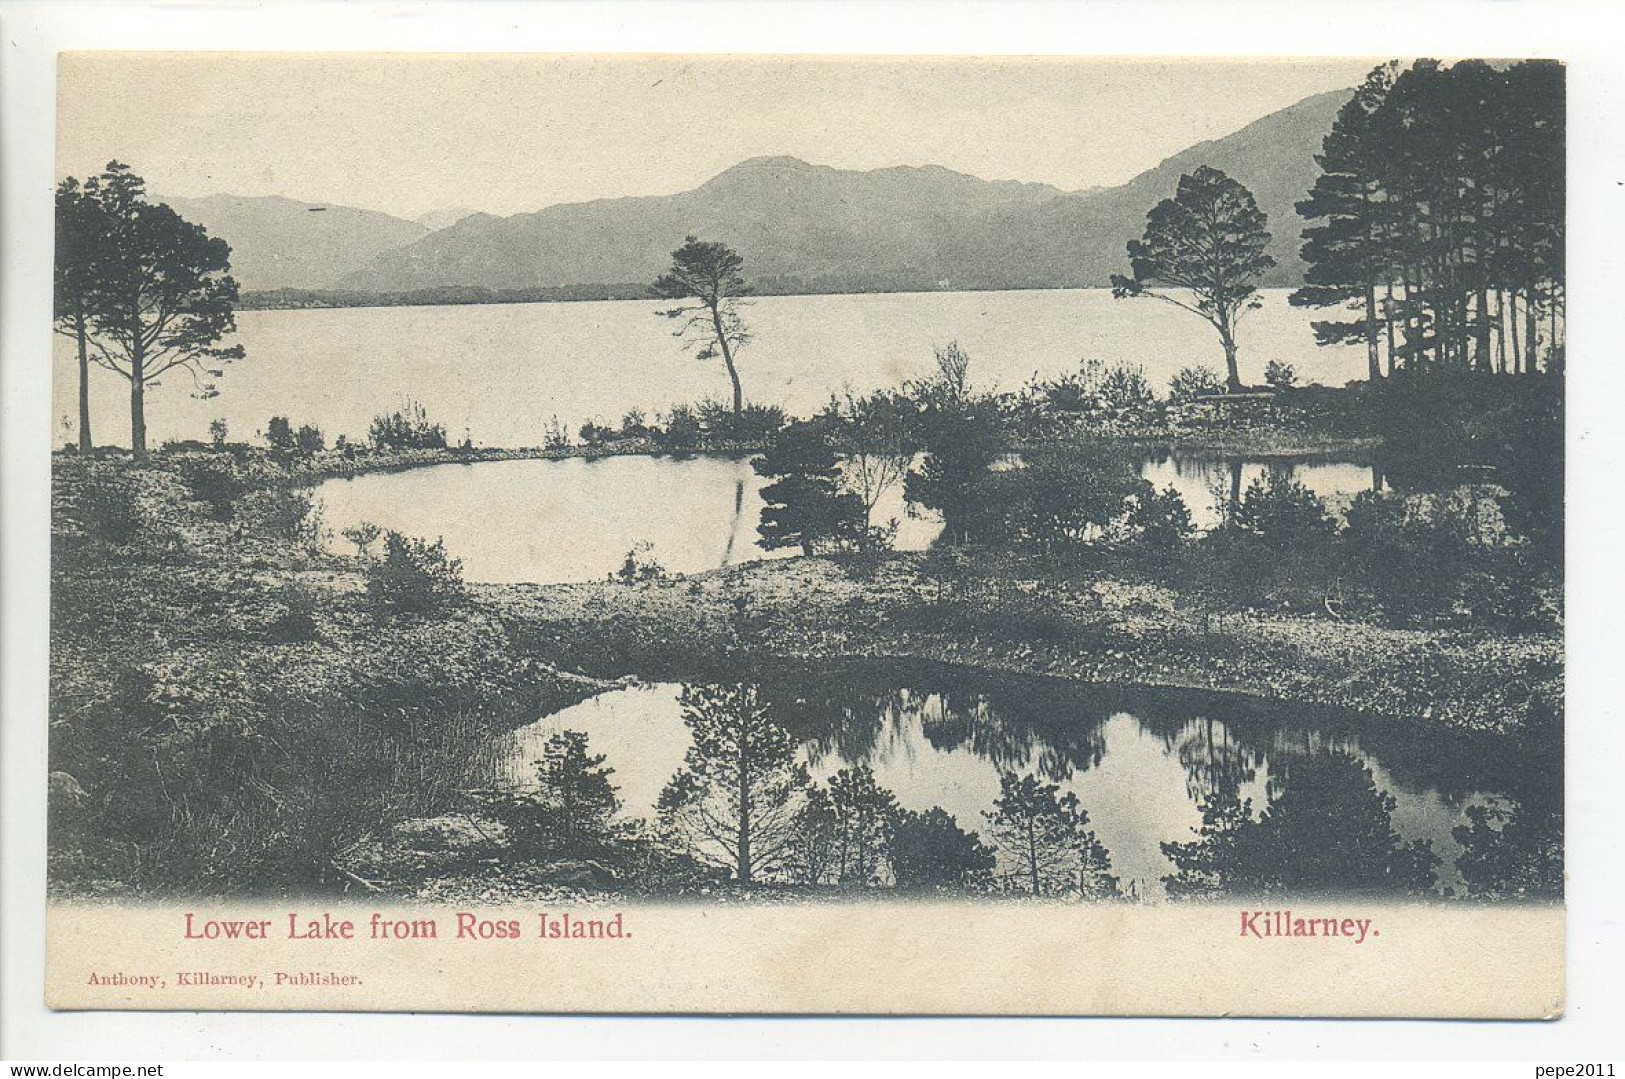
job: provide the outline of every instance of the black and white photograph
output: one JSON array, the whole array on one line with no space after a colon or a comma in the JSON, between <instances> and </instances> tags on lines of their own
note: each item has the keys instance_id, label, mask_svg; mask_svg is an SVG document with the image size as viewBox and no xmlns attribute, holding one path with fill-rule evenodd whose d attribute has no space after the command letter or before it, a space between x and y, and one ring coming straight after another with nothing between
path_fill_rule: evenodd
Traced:
<instances>
[{"instance_id":1,"label":"black and white photograph","mask_svg":"<svg viewBox=\"0 0 1625 1079\"><path fill-rule=\"evenodd\" d=\"M1263 1012L1549 1017L1563 1010L1566 65L1555 59L1391 56L1312 59L67 52L58 65L51 374L48 890L60 937L126 908L158 919L170 965L114 964L82 942L51 959L52 1000L69 1007L485 1007L503 1002L334 959L315 982L214 957L177 982L185 947L316 939L410 951L523 937L531 954L660 971L645 987L512 998L561 1010L891 1010L872 995L685 982L663 918L711 926L850 926L883 939L942 917L1108 934L1121 922L1272 964L1321 963L1344 973L1257 999ZM924 979L896 999L904 1011L1138 1013L1142 1004L1039 976L951 1004ZM1232 1010L1205 967L1144 953L1176 1013ZM1365 960L1403 969L1438 948L1467 973L1372 994ZM1043 936L1006 945L1015 963L1047 962Z\"/></svg>"}]
</instances>

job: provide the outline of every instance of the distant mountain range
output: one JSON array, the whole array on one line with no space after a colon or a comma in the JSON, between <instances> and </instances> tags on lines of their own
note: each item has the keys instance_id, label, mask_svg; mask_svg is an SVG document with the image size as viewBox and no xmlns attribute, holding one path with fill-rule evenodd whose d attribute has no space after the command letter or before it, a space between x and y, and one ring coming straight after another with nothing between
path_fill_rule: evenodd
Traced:
<instances>
[{"instance_id":1,"label":"distant mountain range","mask_svg":"<svg viewBox=\"0 0 1625 1079\"><path fill-rule=\"evenodd\" d=\"M186 219L203 225L211 235L225 238L232 247L232 272L244 289L305 288L320 289L333 287L386 251L399 249L430 234L430 228L386 214L347 206L301 202L279 196L253 197L217 195L199 198L175 198L157 195Z\"/></svg>"},{"instance_id":2,"label":"distant mountain range","mask_svg":"<svg viewBox=\"0 0 1625 1079\"><path fill-rule=\"evenodd\" d=\"M509 298L635 295L664 268L687 233L724 241L744 255L747 280L768 293L1098 287L1126 268L1125 244L1142 233L1147 210L1174 192L1180 175L1204 164L1218 167L1250 188L1269 218L1277 267L1267 284L1288 285L1301 281L1301 221L1294 209L1318 175L1314 156L1350 90L1308 98L1220 139L1195 145L1118 187L1070 193L1044 184L984 180L936 166L847 171L780 156L749 159L685 193L564 204L506 217L450 211L411 221L341 206L320 208L286 199L222 197L168 200L182 214L232 243L234 270L245 289L343 290L342 303L362 302L368 294L445 293Z\"/></svg>"}]
</instances>

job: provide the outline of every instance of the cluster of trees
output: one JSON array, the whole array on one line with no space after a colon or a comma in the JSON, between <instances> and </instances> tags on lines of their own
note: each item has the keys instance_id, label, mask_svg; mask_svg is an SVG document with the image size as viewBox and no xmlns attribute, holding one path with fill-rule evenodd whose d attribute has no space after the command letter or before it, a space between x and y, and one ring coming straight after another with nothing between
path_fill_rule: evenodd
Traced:
<instances>
[{"instance_id":1,"label":"cluster of trees","mask_svg":"<svg viewBox=\"0 0 1625 1079\"><path fill-rule=\"evenodd\" d=\"M1313 224L1304 232L1308 282L1291 299L1303 307L1351 306L1357 317L1315 323L1320 344L1365 343L1372 381L1403 367L1445 365L1498 373L1561 372L1563 363L1565 132L1564 68L1556 61L1533 60L1510 64L1421 60L1404 69L1395 61L1374 69L1338 117L1317 158L1323 171L1298 211Z\"/></svg>"},{"instance_id":2,"label":"cluster of trees","mask_svg":"<svg viewBox=\"0 0 1625 1079\"><path fill-rule=\"evenodd\" d=\"M588 450L620 447L649 447L672 454L688 454L703 449L725 450L757 447L772 439L785 425L788 417L781 407L746 403L737 414L727 403L708 397L693 404L678 404L652 415L641 407L628 408L617 424L592 419L581 424L576 433L580 445ZM566 450L577 444L564 424L555 415L544 428L544 447L551 450Z\"/></svg>"},{"instance_id":3,"label":"cluster of trees","mask_svg":"<svg viewBox=\"0 0 1625 1079\"><path fill-rule=\"evenodd\" d=\"M901 486L908 504L943 514L951 536L964 539L963 524L974 509L974 488L1008 447L1001 399L975 389L970 380L970 357L956 342L935 350L937 370L931 377L907 382L902 390L836 394L816 416L787 424L753 465L758 474L772 481L761 492L764 502L758 531L765 547L800 547L807 554L836 551L874 552L888 546L898 522L876 520L883 499Z\"/></svg>"},{"instance_id":4,"label":"cluster of trees","mask_svg":"<svg viewBox=\"0 0 1625 1079\"><path fill-rule=\"evenodd\" d=\"M430 421L424 406L408 398L401 407L389 413L375 416L368 430L368 441L376 450L391 450L442 449L448 446L445 425Z\"/></svg>"},{"instance_id":5,"label":"cluster of trees","mask_svg":"<svg viewBox=\"0 0 1625 1079\"><path fill-rule=\"evenodd\" d=\"M513 856L539 862L588 859L618 866L628 884L655 889L724 880L759 886L946 891L1106 899L1134 893L1119 880L1083 806L1063 786L1074 751L1016 737L1007 761L997 742L1010 732L997 724L977 734L994 742L977 750L1001 767L999 790L976 832L940 807L909 810L862 763L843 767L818 784L800 762L800 738L780 722L781 701L752 685L716 685L686 689L681 699L693 746L660 797L654 822L626 817L612 769L580 730L551 734L537 762L534 789L495 800ZM1442 859L1428 840L1407 840L1393 825L1397 801L1378 786L1369 763L1345 748L1314 743L1270 749L1262 807L1251 796L1267 753L1208 716L1153 729L1177 756L1202 819L1186 839L1161 842L1170 870L1160 879L1174 899L1233 895L1436 895ZM1561 893L1561 806L1517 799L1502 807L1470 809L1454 836L1463 849L1455 864L1468 896L1547 896ZM933 717L945 745L958 744L969 701ZM867 745L861 736L846 751L861 758ZM1012 763L1038 758L1037 773Z\"/></svg>"},{"instance_id":6,"label":"cluster of trees","mask_svg":"<svg viewBox=\"0 0 1625 1079\"><path fill-rule=\"evenodd\" d=\"M966 829L940 806L920 813L901 806L866 765L844 767L823 784L815 783L798 759L798 739L776 720L772 706L754 685L716 685L686 688L680 701L693 741L682 766L660 794L655 831L658 841L675 855L745 885L970 890L1001 890L1018 894L1104 898L1120 894L1108 851L1098 841L1076 796L1035 775L1003 774L999 796L985 815L987 838ZM521 852L554 857L598 856L637 834L636 826L617 817L621 804L603 755L590 754L585 734L564 730L550 737L537 764L537 793L506 805L503 817Z\"/></svg>"},{"instance_id":7,"label":"cluster of trees","mask_svg":"<svg viewBox=\"0 0 1625 1079\"><path fill-rule=\"evenodd\" d=\"M1271 771L1269 803L1257 817L1234 776L1223 776L1201 802L1202 822L1191 841L1160 844L1176 871L1163 879L1170 895L1175 898L1283 894L1422 895L1434 890L1440 860L1428 841L1405 841L1392 826L1396 800L1376 787L1371 770L1348 752L1332 751L1298 756L1277 755Z\"/></svg>"},{"instance_id":8,"label":"cluster of trees","mask_svg":"<svg viewBox=\"0 0 1625 1079\"><path fill-rule=\"evenodd\" d=\"M325 436L319 428L311 424L302 424L296 429L287 416L274 416L268 421L265 433L266 441L273 451L283 454L298 453L303 454L318 453L326 448ZM218 444L224 444L225 428L222 421Z\"/></svg>"},{"instance_id":9,"label":"cluster of trees","mask_svg":"<svg viewBox=\"0 0 1625 1079\"><path fill-rule=\"evenodd\" d=\"M102 174L82 182L70 176L58 185L55 198L56 252L54 279L54 328L75 342L79 372L79 448L92 449L89 400L89 368L94 364L121 376L130 385L131 447L137 460L147 459L145 393L172 371L188 375L198 397L212 397L224 363L243 357L241 346L221 346L220 341L235 330L234 309L239 287L230 274L230 249L224 240L210 237L202 227L186 221L167 205L147 202L144 181L123 164L113 160Z\"/></svg>"}]
</instances>

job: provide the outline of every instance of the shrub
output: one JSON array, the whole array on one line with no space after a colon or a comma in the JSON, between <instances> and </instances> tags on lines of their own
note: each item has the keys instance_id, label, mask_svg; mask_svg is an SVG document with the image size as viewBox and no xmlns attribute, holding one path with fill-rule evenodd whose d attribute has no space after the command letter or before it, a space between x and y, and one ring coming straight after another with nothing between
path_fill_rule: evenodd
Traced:
<instances>
[{"instance_id":1,"label":"shrub","mask_svg":"<svg viewBox=\"0 0 1625 1079\"><path fill-rule=\"evenodd\" d=\"M634 407L627 410L621 421L619 432L620 437L626 439L636 439L648 437L651 432L647 422L647 414L642 408Z\"/></svg>"},{"instance_id":2,"label":"shrub","mask_svg":"<svg viewBox=\"0 0 1625 1079\"><path fill-rule=\"evenodd\" d=\"M267 423L265 437L268 444L273 450L286 452L292 449L295 443L294 435L289 418L283 416L273 416Z\"/></svg>"},{"instance_id":3,"label":"shrub","mask_svg":"<svg viewBox=\"0 0 1625 1079\"><path fill-rule=\"evenodd\" d=\"M1054 414L1071 414L1104 419L1117 418L1140 418L1158 407L1156 396L1141 366L1124 364L1108 366L1098 360L1086 360L1076 372L1048 382L1034 384L1032 391L1040 398L1042 410Z\"/></svg>"},{"instance_id":4,"label":"shrub","mask_svg":"<svg viewBox=\"0 0 1625 1079\"><path fill-rule=\"evenodd\" d=\"M1264 377L1266 384L1276 390L1284 390L1292 387L1296 381L1296 372L1292 365L1272 360L1266 365Z\"/></svg>"},{"instance_id":5,"label":"shrub","mask_svg":"<svg viewBox=\"0 0 1625 1079\"><path fill-rule=\"evenodd\" d=\"M551 451L567 450L571 447L572 441L569 432L557 415L553 415L544 430L544 448Z\"/></svg>"},{"instance_id":6,"label":"shrub","mask_svg":"<svg viewBox=\"0 0 1625 1079\"><path fill-rule=\"evenodd\" d=\"M317 628L316 620L317 602L315 594L305 586L296 583L288 586L280 596L280 608L268 631L272 640L289 643L311 640L316 636Z\"/></svg>"},{"instance_id":7,"label":"shrub","mask_svg":"<svg viewBox=\"0 0 1625 1079\"><path fill-rule=\"evenodd\" d=\"M1180 547L1194 534L1195 528L1190 512L1179 492L1171 484L1159 493L1148 481L1142 480L1139 489L1128 499L1128 512L1124 524L1130 538L1138 544L1151 549L1167 551Z\"/></svg>"},{"instance_id":8,"label":"shrub","mask_svg":"<svg viewBox=\"0 0 1625 1079\"><path fill-rule=\"evenodd\" d=\"M123 475L88 475L79 493L77 515L87 535L102 542L117 546L127 546L137 538L141 530L143 519L138 504L136 486Z\"/></svg>"},{"instance_id":9,"label":"shrub","mask_svg":"<svg viewBox=\"0 0 1625 1079\"><path fill-rule=\"evenodd\" d=\"M1203 366L1189 366L1180 370L1169 383L1169 404L1185 404L1202 397L1224 394L1225 390L1225 383L1219 374L1213 369Z\"/></svg>"},{"instance_id":10,"label":"shrub","mask_svg":"<svg viewBox=\"0 0 1625 1079\"><path fill-rule=\"evenodd\" d=\"M249 492L238 501L236 515L243 524L273 539L290 542L312 549L320 545L322 538L321 513L310 494L287 488L272 488Z\"/></svg>"},{"instance_id":11,"label":"shrub","mask_svg":"<svg viewBox=\"0 0 1625 1079\"><path fill-rule=\"evenodd\" d=\"M1462 603L1475 620L1510 632L1530 632L1549 628L1553 621L1539 587L1539 576L1530 559L1514 548L1482 554L1476 565L1463 575L1461 594Z\"/></svg>"},{"instance_id":12,"label":"shrub","mask_svg":"<svg viewBox=\"0 0 1625 1079\"><path fill-rule=\"evenodd\" d=\"M444 425L430 422L422 405L409 399L397 410L390 414L375 416L369 429L369 441L375 448L395 450L422 449L442 449L448 447Z\"/></svg>"},{"instance_id":13,"label":"shrub","mask_svg":"<svg viewBox=\"0 0 1625 1079\"><path fill-rule=\"evenodd\" d=\"M663 565L653 557L651 543L644 541L636 544L628 550L619 569L610 578L626 584L649 580L662 580L668 577Z\"/></svg>"},{"instance_id":14,"label":"shrub","mask_svg":"<svg viewBox=\"0 0 1625 1079\"><path fill-rule=\"evenodd\" d=\"M208 429L212 445L216 448L223 448L228 436L228 427L226 421L222 418L218 418L211 421Z\"/></svg>"},{"instance_id":15,"label":"shrub","mask_svg":"<svg viewBox=\"0 0 1625 1079\"><path fill-rule=\"evenodd\" d=\"M698 421L707 438L714 442L726 442L759 444L771 440L788 423L784 409L777 406L746 404L741 412L736 415L729 406L714 399L707 399L700 402L696 409Z\"/></svg>"},{"instance_id":16,"label":"shrub","mask_svg":"<svg viewBox=\"0 0 1625 1079\"><path fill-rule=\"evenodd\" d=\"M325 438L319 428L309 424L300 426L294 437L297 450L302 453L314 453L323 451L325 447Z\"/></svg>"},{"instance_id":17,"label":"shrub","mask_svg":"<svg viewBox=\"0 0 1625 1079\"><path fill-rule=\"evenodd\" d=\"M1349 508L1341 540L1349 561L1372 598L1396 615L1413 616L1448 610L1453 604L1464 565L1469 558L1471 542L1462 516L1439 512L1443 507L1441 500L1362 491Z\"/></svg>"},{"instance_id":18,"label":"shrub","mask_svg":"<svg viewBox=\"0 0 1625 1079\"><path fill-rule=\"evenodd\" d=\"M663 431L659 432L657 438L662 448L673 453L689 452L698 447L704 434L699 417L693 409L686 405L677 405L672 408Z\"/></svg>"},{"instance_id":19,"label":"shrub","mask_svg":"<svg viewBox=\"0 0 1625 1079\"><path fill-rule=\"evenodd\" d=\"M361 522L356 525L344 528L340 535L357 547L357 557L365 557L371 547L382 534L383 530L377 525L371 522Z\"/></svg>"},{"instance_id":20,"label":"shrub","mask_svg":"<svg viewBox=\"0 0 1625 1079\"><path fill-rule=\"evenodd\" d=\"M1156 396L1145 376L1143 366L1120 364L1109 369L1100 383L1099 390L1101 398L1108 409L1118 413L1143 413L1154 409L1157 404Z\"/></svg>"},{"instance_id":21,"label":"shrub","mask_svg":"<svg viewBox=\"0 0 1625 1079\"><path fill-rule=\"evenodd\" d=\"M583 445L590 447L601 446L615 439L616 433L614 428L589 420L582 424L578 433Z\"/></svg>"},{"instance_id":22,"label":"shrub","mask_svg":"<svg viewBox=\"0 0 1625 1079\"><path fill-rule=\"evenodd\" d=\"M234 461L228 458L210 457L187 457L180 460L179 469L181 478L194 498L206 504L212 517L221 521L230 520L234 513L237 501L246 493L247 487Z\"/></svg>"},{"instance_id":23,"label":"shrub","mask_svg":"<svg viewBox=\"0 0 1625 1079\"><path fill-rule=\"evenodd\" d=\"M1321 499L1283 471L1272 471L1267 478L1254 479L1232 510L1230 517L1230 527L1243 534L1255 537L1273 545L1287 545L1330 536L1336 527Z\"/></svg>"},{"instance_id":24,"label":"shrub","mask_svg":"<svg viewBox=\"0 0 1625 1079\"><path fill-rule=\"evenodd\" d=\"M892 820L888 848L897 887L904 888L948 889L985 889L990 887L996 860L992 850L976 833L962 830L955 819L940 807L933 807L923 814L899 807Z\"/></svg>"},{"instance_id":25,"label":"shrub","mask_svg":"<svg viewBox=\"0 0 1625 1079\"><path fill-rule=\"evenodd\" d=\"M460 560L448 558L442 538L432 543L391 530L385 533L383 557L369 561L366 572L366 593L379 612L388 615L433 613L460 598L463 593L462 565Z\"/></svg>"},{"instance_id":26,"label":"shrub","mask_svg":"<svg viewBox=\"0 0 1625 1079\"><path fill-rule=\"evenodd\" d=\"M967 520L973 537L990 545L1010 545L1048 553L1116 539L1128 508L1127 501L1148 486L1137 474L1131 457L1106 445L1077 444L1031 452L1023 468L984 473L974 486Z\"/></svg>"}]
</instances>

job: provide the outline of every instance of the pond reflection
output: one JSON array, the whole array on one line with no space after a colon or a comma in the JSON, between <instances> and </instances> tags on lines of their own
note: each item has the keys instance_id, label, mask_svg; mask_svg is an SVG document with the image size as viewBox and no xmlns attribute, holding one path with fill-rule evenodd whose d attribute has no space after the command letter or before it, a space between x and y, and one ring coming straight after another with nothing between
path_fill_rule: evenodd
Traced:
<instances>
[{"instance_id":1,"label":"pond reflection","mask_svg":"<svg viewBox=\"0 0 1625 1079\"><path fill-rule=\"evenodd\" d=\"M1001 776L1031 776L1076 796L1125 893L1144 897L1266 894L1445 895L1491 898L1555 896L1561 892L1561 798L1530 792L1561 787L1553 762L1548 772L1476 743L1435 734L1378 734L1352 718L1240 699L1079 686L1057 680L973 677L952 670L852 667L821 674L779 677L756 686L776 722L794 734L813 781L824 785L844 767L864 764L903 809L923 813L940 806L962 829L987 835L987 813L1001 794ZM533 764L549 734L580 730L613 769L627 813L653 819L658 798L692 744L680 702L682 683L663 682L615 689L511 732L499 748L500 782L520 789L533 781Z\"/></svg>"},{"instance_id":2,"label":"pond reflection","mask_svg":"<svg viewBox=\"0 0 1625 1079\"><path fill-rule=\"evenodd\" d=\"M650 556L672 573L692 574L752 560L791 556L795 549L764 550L757 532L765 480L755 474L748 458L715 456L678 457L625 455L600 458L536 459L441 465L327 480L316 488L334 553L352 553L341 532L364 521L425 539L443 538L452 555L462 560L467 579L489 582L565 582L601 579L616 570L632 547L647 544ZM1180 493L1200 529L1218 524L1217 492L1239 493L1268 471L1282 472L1316 492L1336 511L1381 480L1371 467L1341 462L1292 462L1157 455L1146 458L1139 469L1159 490L1171 485ZM906 504L901 483L885 489L873 513L877 526L896 521L895 549L915 552L929 548L943 529L938 515ZM1019 467L1019 455L1007 455L997 467Z\"/></svg>"}]
</instances>

